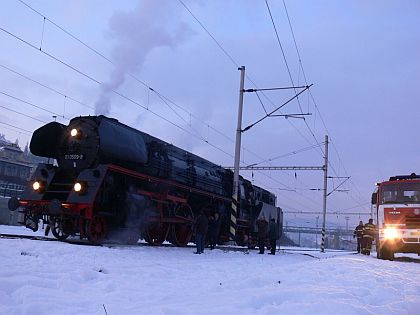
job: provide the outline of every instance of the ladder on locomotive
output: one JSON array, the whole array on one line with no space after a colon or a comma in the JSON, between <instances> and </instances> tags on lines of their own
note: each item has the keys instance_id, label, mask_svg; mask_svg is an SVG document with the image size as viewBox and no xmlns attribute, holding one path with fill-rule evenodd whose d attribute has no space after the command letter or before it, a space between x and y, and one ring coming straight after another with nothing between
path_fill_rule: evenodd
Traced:
<instances>
[{"instance_id":1,"label":"ladder on locomotive","mask_svg":"<svg viewBox=\"0 0 420 315\"><path fill-rule=\"evenodd\" d=\"M64 172L56 172L50 184L45 192L44 197L45 200L49 200L56 199L63 201L67 200L68 196L72 190L74 183L74 178L71 174Z\"/></svg>"}]
</instances>

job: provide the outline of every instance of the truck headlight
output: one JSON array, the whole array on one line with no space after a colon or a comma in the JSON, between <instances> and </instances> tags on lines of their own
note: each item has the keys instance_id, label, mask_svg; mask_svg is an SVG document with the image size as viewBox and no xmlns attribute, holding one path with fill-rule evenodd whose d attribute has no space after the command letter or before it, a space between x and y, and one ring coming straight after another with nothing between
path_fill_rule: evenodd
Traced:
<instances>
[{"instance_id":1,"label":"truck headlight","mask_svg":"<svg viewBox=\"0 0 420 315\"><path fill-rule=\"evenodd\" d=\"M399 233L398 232L395 228L386 228L384 231L384 236L386 239L390 239L391 240L399 237Z\"/></svg>"}]
</instances>

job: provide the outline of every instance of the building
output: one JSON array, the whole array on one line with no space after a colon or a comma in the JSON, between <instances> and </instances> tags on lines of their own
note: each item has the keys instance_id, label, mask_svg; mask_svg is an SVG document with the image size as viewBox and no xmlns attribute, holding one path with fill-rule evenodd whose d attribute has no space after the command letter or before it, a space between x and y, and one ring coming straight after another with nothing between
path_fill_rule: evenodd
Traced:
<instances>
[{"instance_id":1,"label":"building","mask_svg":"<svg viewBox=\"0 0 420 315\"><path fill-rule=\"evenodd\" d=\"M26 146L23 152L16 141L16 144L6 140L4 136L0 133L0 224L17 224L18 218L18 212L13 213L8 210L7 203L10 197L19 197L23 191L23 190L36 166L39 161L38 158L29 153L28 146Z\"/></svg>"},{"instance_id":2,"label":"building","mask_svg":"<svg viewBox=\"0 0 420 315\"><path fill-rule=\"evenodd\" d=\"M19 196L25 186L29 180L38 163L43 162L41 158L35 156L30 153L27 144L23 152L19 146L17 141L14 143L6 140L4 136L0 133L0 196L4 197Z\"/></svg>"}]
</instances>

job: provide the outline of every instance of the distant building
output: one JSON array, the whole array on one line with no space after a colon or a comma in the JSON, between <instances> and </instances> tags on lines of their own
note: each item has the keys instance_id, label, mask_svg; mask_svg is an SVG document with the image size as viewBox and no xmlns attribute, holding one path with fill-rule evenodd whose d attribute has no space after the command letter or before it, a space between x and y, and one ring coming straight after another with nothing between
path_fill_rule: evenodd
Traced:
<instances>
[{"instance_id":1,"label":"distant building","mask_svg":"<svg viewBox=\"0 0 420 315\"><path fill-rule=\"evenodd\" d=\"M17 144L8 144L0 148L0 183L5 184L10 184L25 185L29 179L33 169L35 165L29 161L28 156L21 150Z\"/></svg>"},{"instance_id":2,"label":"distant building","mask_svg":"<svg viewBox=\"0 0 420 315\"><path fill-rule=\"evenodd\" d=\"M27 144L23 152L21 148L20 148L17 141L13 143L7 140L4 135L0 134L0 196L7 197L19 195L29 180L33 171L35 170L37 164L42 161L42 159L33 155L29 151Z\"/></svg>"}]
</instances>

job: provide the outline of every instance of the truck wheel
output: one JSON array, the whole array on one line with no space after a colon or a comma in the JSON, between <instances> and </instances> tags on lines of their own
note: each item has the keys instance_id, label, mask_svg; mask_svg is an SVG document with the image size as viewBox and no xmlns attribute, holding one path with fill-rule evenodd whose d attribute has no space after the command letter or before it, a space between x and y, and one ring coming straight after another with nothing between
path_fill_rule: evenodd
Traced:
<instances>
[{"instance_id":1,"label":"truck wheel","mask_svg":"<svg viewBox=\"0 0 420 315\"><path fill-rule=\"evenodd\" d=\"M379 258L381 259L393 261L394 259L394 251L387 246L383 245L382 245L380 249L380 256Z\"/></svg>"},{"instance_id":2,"label":"truck wheel","mask_svg":"<svg viewBox=\"0 0 420 315\"><path fill-rule=\"evenodd\" d=\"M393 261L395 257L394 255L394 251L392 249L388 249L389 253L389 255L388 256L390 261Z\"/></svg>"}]
</instances>

